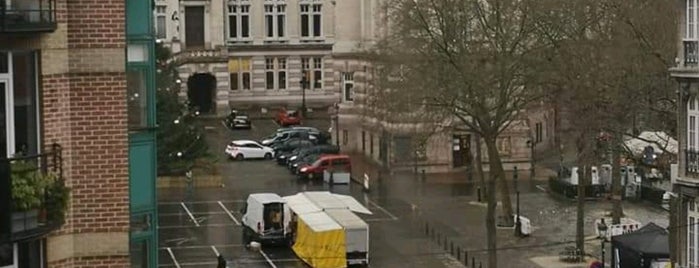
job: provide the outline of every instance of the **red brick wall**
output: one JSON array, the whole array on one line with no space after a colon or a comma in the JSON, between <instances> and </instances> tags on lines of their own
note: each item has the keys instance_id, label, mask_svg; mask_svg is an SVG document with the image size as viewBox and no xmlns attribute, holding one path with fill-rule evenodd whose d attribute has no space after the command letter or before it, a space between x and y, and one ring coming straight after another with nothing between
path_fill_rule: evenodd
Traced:
<instances>
[{"instance_id":1,"label":"red brick wall","mask_svg":"<svg viewBox=\"0 0 699 268\"><path fill-rule=\"evenodd\" d=\"M126 84L124 72L106 72L96 70L79 73L75 72L42 76L43 126L44 144L48 146L54 142L61 144L64 150L64 175L71 190L71 201L65 225L54 235L68 235L76 233L97 233L114 232L129 233L128 146L126 99ZM57 15L59 23L67 22L67 39L68 56L83 55L78 49L125 48L125 0L59 0ZM127 255L74 257L50 262L48 267L128 267L129 260ZM125 64L125 58L104 59L113 64ZM75 70L91 70L86 68L76 68Z\"/></svg>"}]
</instances>

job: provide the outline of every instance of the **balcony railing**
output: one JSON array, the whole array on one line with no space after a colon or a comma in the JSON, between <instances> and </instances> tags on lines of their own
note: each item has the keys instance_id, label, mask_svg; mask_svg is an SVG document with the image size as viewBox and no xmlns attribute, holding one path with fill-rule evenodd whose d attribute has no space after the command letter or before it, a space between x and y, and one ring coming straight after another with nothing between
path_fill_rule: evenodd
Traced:
<instances>
[{"instance_id":1,"label":"balcony railing","mask_svg":"<svg viewBox=\"0 0 699 268\"><path fill-rule=\"evenodd\" d=\"M686 173L689 174L699 175L699 152L695 151L687 150L686 153Z\"/></svg>"},{"instance_id":2,"label":"balcony railing","mask_svg":"<svg viewBox=\"0 0 699 268\"><path fill-rule=\"evenodd\" d=\"M68 196L68 189L64 186L62 163L62 150L58 144L54 144L49 151L38 155L19 156L8 159L0 159L2 167L0 177L0 185L8 185L11 193L0 197L0 202L5 205L0 205L0 217L10 217L3 219L0 232L8 235L0 235L0 241L21 241L43 236L63 225Z\"/></svg>"},{"instance_id":3,"label":"balcony railing","mask_svg":"<svg viewBox=\"0 0 699 268\"><path fill-rule=\"evenodd\" d=\"M24 0L22 1L10 1L9 7L5 1L0 1L0 28L0 32L7 33L47 32L55 31L57 26L56 19L56 0ZM31 8L24 8L19 5L21 3L27 6L31 6ZM11 3L16 2L14 7Z\"/></svg>"},{"instance_id":4,"label":"balcony railing","mask_svg":"<svg viewBox=\"0 0 699 268\"><path fill-rule=\"evenodd\" d=\"M695 40L685 40L684 42L683 40L684 52L684 62L685 66L697 66L699 63L699 41Z\"/></svg>"}]
</instances>

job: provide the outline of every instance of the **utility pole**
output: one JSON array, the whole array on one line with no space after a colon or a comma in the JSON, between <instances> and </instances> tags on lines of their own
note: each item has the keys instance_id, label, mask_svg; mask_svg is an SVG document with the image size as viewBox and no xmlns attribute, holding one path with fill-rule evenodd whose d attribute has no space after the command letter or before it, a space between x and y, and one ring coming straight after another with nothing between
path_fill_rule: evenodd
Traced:
<instances>
[{"instance_id":1,"label":"utility pole","mask_svg":"<svg viewBox=\"0 0 699 268\"><path fill-rule=\"evenodd\" d=\"M518 171L517 166L514 166L514 171L513 177L514 185L516 196L516 205L515 226L515 236L520 237L522 234L521 230L520 213L519 193L517 181L518 177Z\"/></svg>"}]
</instances>

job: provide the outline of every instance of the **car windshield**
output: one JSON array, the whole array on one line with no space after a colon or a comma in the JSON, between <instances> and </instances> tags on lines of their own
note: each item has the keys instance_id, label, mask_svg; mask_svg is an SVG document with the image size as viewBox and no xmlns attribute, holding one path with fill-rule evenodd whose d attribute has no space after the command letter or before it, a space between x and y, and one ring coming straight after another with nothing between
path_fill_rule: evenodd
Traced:
<instances>
[{"instance_id":1,"label":"car windshield","mask_svg":"<svg viewBox=\"0 0 699 268\"><path fill-rule=\"evenodd\" d=\"M287 116L292 117L296 117L297 115L297 111L287 111Z\"/></svg>"}]
</instances>

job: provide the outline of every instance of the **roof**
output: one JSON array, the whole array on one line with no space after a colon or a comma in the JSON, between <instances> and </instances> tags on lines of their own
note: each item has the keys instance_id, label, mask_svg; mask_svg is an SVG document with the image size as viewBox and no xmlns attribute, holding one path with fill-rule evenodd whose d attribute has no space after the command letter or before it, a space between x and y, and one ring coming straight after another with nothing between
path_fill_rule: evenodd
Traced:
<instances>
[{"instance_id":1,"label":"roof","mask_svg":"<svg viewBox=\"0 0 699 268\"><path fill-rule=\"evenodd\" d=\"M258 144L258 142L250 140L236 140L232 141L232 143L243 144L248 144L252 143L254 144Z\"/></svg>"},{"instance_id":2,"label":"roof","mask_svg":"<svg viewBox=\"0 0 699 268\"><path fill-rule=\"evenodd\" d=\"M284 203L285 201L283 198L278 195L274 193L258 193L254 194L250 194L249 197L250 198L254 199L263 204L272 203Z\"/></svg>"},{"instance_id":3,"label":"roof","mask_svg":"<svg viewBox=\"0 0 699 268\"><path fill-rule=\"evenodd\" d=\"M315 232L319 232L335 230L342 230L342 227L329 216L323 212L315 212L313 213L299 214L299 218Z\"/></svg>"},{"instance_id":4,"label":"roof","mask_svg":"<svg viewBox=\"0 0 699 268\"><path fill-rule=\"evenodd\" d=\"M612 237L613 246L626 248L635 251L644 256L660 258L665 257L669 257L669 247L668 234L667 230L651 222L636 231Z\"/></svg>"},{"instance_id":5,"label":"roof","mask_svg":"<svg viewBox=\"0 0 699 268\"><path fill-rule=\"evenodd\" d=\"M309 199L303 194L299 193L299 194L288 196L282 197L287 203L289 207L294 213L299 214L303 214L319 212L323 210L317 206Z\"/></svg>"},{"instance_id":6,"label":"roof","mask_svg":"<svg viewBox=\"0 0 699 268\"><path fill-rule=\"evenodd\" d=\"M373 214L372 212L357 201L351 196L331 193L327 191L310 191L306 192L302 192L292 196L287 196L283 198L290 201L290 208L295 211L295 213L300 214L300 211L315 211L312 207L308 206L309 203L314 205L318 210L337 209L347 209L354 212L366 214ZM298 207L299 211L294 210L294 206ZM291 204L292 201L295 204Z\"/></svg>"},{"instance_id":7,"label":"roof","mask_svg":"<svg viewBox=\"0 0 699 268\"><path fill-rule=\"evenodd\" d=\"M329 209L324 211L339 224L346 229L350 229L367 228L368 224L358 216L352 212L348 210L344 209Z\"/></svg>"}]
</instances>

